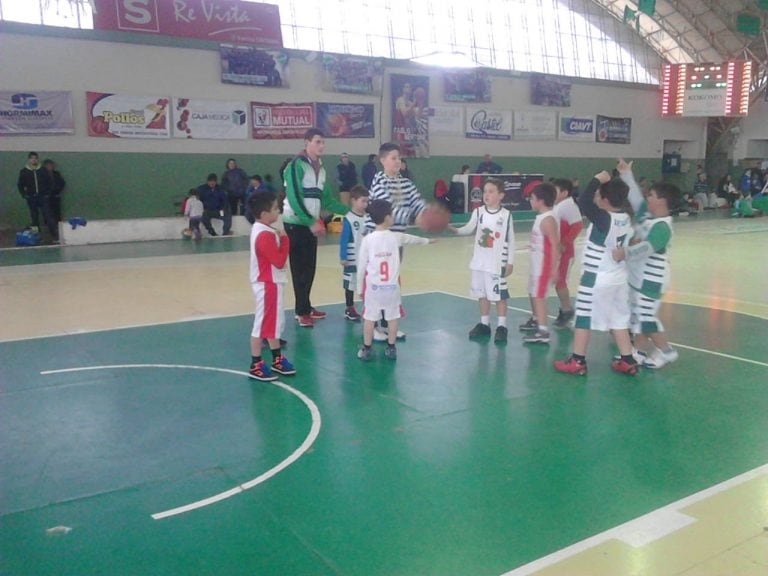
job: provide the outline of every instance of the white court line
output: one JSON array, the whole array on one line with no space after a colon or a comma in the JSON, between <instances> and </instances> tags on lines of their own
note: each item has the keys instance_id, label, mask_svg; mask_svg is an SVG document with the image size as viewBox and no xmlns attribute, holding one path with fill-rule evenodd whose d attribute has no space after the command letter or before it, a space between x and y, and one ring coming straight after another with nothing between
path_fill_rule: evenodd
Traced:
<instances>
[{"instance_id":1,"label":"white court line","mask_svg":"<svg viewBox=\"0 0 768 576\"><path fill-rule=\"evenodd\" d=\"M289 466L301 457L312 445L318 436L321 426L321 418L319 410L315 403L301 392L279 381L267 382L283 389L299 398L307 407L311 413L312 421L310 431L300 446L290 455L285 459L259 476L221 493L178 507L152 514L153 519L158 520L177 515L207 506L239 494L268 480ZM156 364L126 364L124 365L111 365L82 367L43 371L39 374L47 375L99 370L144 368L185 369L211 371L250 377L248 373L236 370L203 366Z\"/></svg>"},{"instance_id":2,"label":"white court line","mask_svg":"<svg viewBox=\"0 0 768 576\"><path fill-rule=\"evenodd\" d=\"M680 511L693 504L740 485L758 477L768 475L768 463L752 470L718 484L613 528L505 573L501 576L528 576L608 541L616 539L633 545L633 541L638 541L642 545L653 540L645 534L648 526L653 527L658 525L659 517L666 518L677 516L686 516Z\"/></svg>"}]
</instances>

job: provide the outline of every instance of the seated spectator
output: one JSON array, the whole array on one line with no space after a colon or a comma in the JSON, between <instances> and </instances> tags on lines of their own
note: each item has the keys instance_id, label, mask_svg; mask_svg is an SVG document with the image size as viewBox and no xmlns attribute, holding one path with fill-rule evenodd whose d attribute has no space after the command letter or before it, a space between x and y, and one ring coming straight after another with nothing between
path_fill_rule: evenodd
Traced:
<instances>
[{"instance_id":1,"label":"seated spectator","mask_svg":"<svg viewBox=\"0 0 768 576\"><path fill-rule=\"evenodd\" d=\"M470 166L466 164L462 165L460 173L458 174L453 175L452 180L452 182L462 182L465 180L461 177L465 176L470 173Z\"/></svg>"},{"instance_id":2,"label":"seated spectator","mask_svg":"<svg viewBox=\"0 0 768 576\"><path fill-rule=\"evenodd\" d=\"M502 173L502 167L498 164L494 162L491 154L485 154L483 161L477 166L476 173L481 174L487 173L488 174L498 174Z\"/></svg>"},{"instance_id":3,"label":"seated spectator","mask_svg":"<svg viewBox=\"0 0 768 576\"><path fill-rule=\"evenodd\" d=\"M698 174L698 181L694 184L693 195L698 207L699 212L703 211L704 209L715 208L717 207L717 195L713 192L711 190L708 183L706 174L702 172Z\"/></svg>"},{"instance_id":4,"label":"seated spectator","mask_svg":"<svg viewBox=\"0 0 768 576\"><path fill-rule=\"evenodd\" d=\"M717 196L725 202L728 207L733 207L740 196L733 182L730 174L726 174L723 178L720 179L717 189Z\"/></svg>"},{"instance_id":5,"label":"seated spectator","mask_svg":"<svg viewBox=\"0 0 768 576\"><path fill-rule=\"evenodd\" d=\"M204 209L202 220L203 225L211 236L218 236L211 224L211 219L219 219L223 221L223 234L226 236L231 235L232 214L230 210L227 195L219 185L216 173L210 173L207 178L206 184L200 185L197 189L200 199L203 204Z\"/></svg>"}]
</instances>

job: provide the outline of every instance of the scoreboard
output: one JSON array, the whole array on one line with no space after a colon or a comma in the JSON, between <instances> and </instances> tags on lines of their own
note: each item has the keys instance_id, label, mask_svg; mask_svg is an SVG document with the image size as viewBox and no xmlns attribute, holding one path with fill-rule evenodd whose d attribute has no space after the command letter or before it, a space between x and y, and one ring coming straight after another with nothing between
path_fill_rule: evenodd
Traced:
<instances>
[{"instance_id":1,"label":"scoreboard","mask_svg":"<svg viewBox=\"0 0 768 576\"><path fill-rule=\"evenodd\" d=\"M713 116L738 117L747 115L749 103L749 92L752 79L752 61L733 60L720 64L664 64L662 84L662 117L698 116L703 117Z\"/></svg>"}]
</instances>

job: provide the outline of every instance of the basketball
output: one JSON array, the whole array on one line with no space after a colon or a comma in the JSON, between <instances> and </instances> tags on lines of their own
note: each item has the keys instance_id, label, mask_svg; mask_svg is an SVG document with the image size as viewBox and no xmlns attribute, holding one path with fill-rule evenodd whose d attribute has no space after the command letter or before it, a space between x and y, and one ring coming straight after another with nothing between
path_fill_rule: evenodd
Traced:
<instances>
[{"instance_id":1,"label":"basketball","mask_svg":"<svg viewBox=\"0 0 768 576\"><path fill-rule=\"evenodd\" d=\"M426 232L436 233L444 231L450 223L450 214L446 208L437 204L429 204L421 214L420 221L420 228Z\"/></svg>"}]
</instances>

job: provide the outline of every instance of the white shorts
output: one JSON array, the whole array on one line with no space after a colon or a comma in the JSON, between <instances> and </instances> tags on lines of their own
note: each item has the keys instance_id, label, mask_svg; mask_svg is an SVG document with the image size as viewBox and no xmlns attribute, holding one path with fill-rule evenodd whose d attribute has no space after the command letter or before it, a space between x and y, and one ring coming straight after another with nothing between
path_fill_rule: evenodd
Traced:
<instances>
[{"instance_id":1,"label":"white shorts","mask_svg":"<svg viewBox=\"0 0 768 576\"><path fill-rule=\"evenodd\" d=\"M631 311L630 324L630 329L633 334L648 334L664 332L664 328L658 317L658 312L661 305L661 300L647 297L642 294L638 291L630 289L630 307Z\"/></svg>"},{"instance_id":2,"label":"white shorts","mask_svg":"<svg viewBox=\"0 0 768 576\"><path fill-rule=\"evenodd\" d=\"M506 278L499 275L483 271L472 270L471 274L470 297L477 299L483 298L495 302L509 299L508 285Z\"/></svg>"},{"instance_id":3,"label":"white shorts","mask_svg":"<svg viewBox=\"0 0 768 576\"><path fill-rule=\"evenodd\" d=\"M401 296L399 285L385 288L387 289L382 290L378 287L367 286L364 297L362 318L369 321L379 321L383 318L388 321L398 319L402 317Z\"/></svg>"},{"instance_id":4,"label":"white shorts","mask_svg":"<svg viewBox=\"0 0 768 576\"><path fill-rule=\"evenodd\" d=\"M630 322L629 287L626 283L611 285L598 285L593 287L579 286L575 308L575 328L602 331L628 329Z\"/></svg>"},{"instance_id":5,"label":"white shorts","mask_svg":"<svg viewBox=\"0 0 768 576\"><path fill-rule=\"evenodd\" d=\"M269 283L257 282L252 284L255 301L254 321L251 336L257 338L277 339L281 337L285 324L285 317L283 304L284 290L285 285L281 283Z\"/></svg>"},{"instance_id":6,"label":"white shorts","mask_svg":"<svg viewBox=\"0 0 768 576\"><path fill-rule=\"evenodd\" d=\"M342 284L344 289L349 290L355 292L357 284L357 272L347 270L353 267L345 267L343 272L342 279Z\"/></svg>"}]
</instances>

